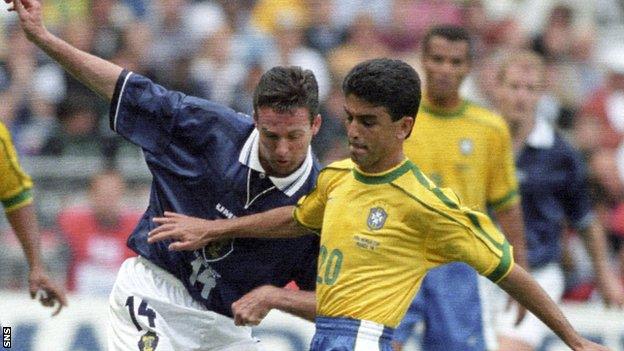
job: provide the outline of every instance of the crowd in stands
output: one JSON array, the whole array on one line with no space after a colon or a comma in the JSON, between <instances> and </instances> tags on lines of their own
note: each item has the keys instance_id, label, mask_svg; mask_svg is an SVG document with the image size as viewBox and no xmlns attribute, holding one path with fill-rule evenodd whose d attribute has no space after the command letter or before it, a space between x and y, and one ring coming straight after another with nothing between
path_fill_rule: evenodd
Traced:
<instances>
[{"instance_id":1,"label":"crowd in stands","mask_svg":"<svg viewBox=\"0 0 624 351\"><path fill-rule=\"evenodd\" d=\"M585 1L495 0L219 0L206 1L174 0L50 0L44 2L46 25L69 43L148 77L168 88L216 101L246 114L252 114L252 92L262 72L275 65L296 65L313 70L319 82L323 123L312 147L323 163L347 157L346 136L342 123L343 107L340 84L348 69L366 59L383 56L401 58L420 70L420 44L425 31L433 24L459 24L467 27L474 39L474 70L462 90L466 97L485 106L496 108L496 72L500 59L518 47L529 47L547 59L548 91L540 103L539 115L555 125L584 155L593 190L596 211L609 236L613 264L624 278L624 2L616 0ZM13 16L1 15L0 28L0 120L9 127L21 158L91 156L109 160L139 154L134 148L108 131L108 105L73 79L24 38ZM63 203L54 219L45 225L44 245L51 270L66 283L71 292L107 294L118 266L129 253L124 241L142 211L122 205L128 194L122 173L107 169L100 172L86 171L84 185L68 181L62 191L83 194L83 205ZM592 277L586 253L581 250L576 235L571 231L566 239L566 266L568 274L568 299L592 299ZM0 255L0 288L23 288L22 274L10 255ZM0 253L12 251L12 235L6 235L6 227L0 226ZM43 190L36 196L47 196Z\"/></svg>"}]
</instances>

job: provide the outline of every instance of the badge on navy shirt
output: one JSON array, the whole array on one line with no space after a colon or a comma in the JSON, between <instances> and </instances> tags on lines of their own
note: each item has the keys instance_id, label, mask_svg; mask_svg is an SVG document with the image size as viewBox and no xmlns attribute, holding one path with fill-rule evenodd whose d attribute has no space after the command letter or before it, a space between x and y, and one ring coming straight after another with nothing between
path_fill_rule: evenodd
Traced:
<instances>
[{"instance_id":1,"label":"badge on navy shirt","mask_svg":"<svg viewBox=\"0 0 624 351\"><path fill-rule=\"evenodd\" d=\"M205 246L202 250L202 254L204 259L208 262L213 262L221 260L228 256L234 249L234 239L225 239L227 240L217 241L211 242Z\"/></svg>"},{"instance_id":2,"label":"badge on navy shirt","mask_svg":"<svg viewBox=\"0 0 624 351\"><path fill-rule=\"evenodd\" d=\"M370 209L369 215L368 217L367 224L370 230L377 230L381 229L384 225L387 217L387 213L383 208L379 207L375 207Z\"/></svg>"}]
</instances>

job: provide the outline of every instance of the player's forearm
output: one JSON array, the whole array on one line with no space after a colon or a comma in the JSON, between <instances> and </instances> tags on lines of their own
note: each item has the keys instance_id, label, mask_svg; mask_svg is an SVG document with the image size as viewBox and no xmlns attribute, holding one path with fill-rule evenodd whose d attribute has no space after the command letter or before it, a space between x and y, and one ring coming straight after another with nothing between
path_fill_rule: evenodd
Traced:
<instances>
[{"instance_id":1,"label":"player's forearm","mask_svg":"<svg viewBox=\"0 0 624 351\"><path fill-rule=\"evenodd\" d=\"M277 289L272 302L273 308L292 314L310 321L314 321L316 314L316 300L314 291L309 291L293 290L282 288Z\"/></svg>"},{"instance_id":2,"label":"player's forearm","mask_svg":"<svg viewBox=\"0 0 624 351\"><path fill-rule=\"evenodd\" d=\"M528 268L525 236L524 233L524 226L522 210L519 203L507 209L496 211L496 218L503 232L514 249L514 258L515 262L527 270Z\"/></svg>"},{"instance_id":3,"label":"player's forearm","mask_svg":"<svg viewBox=\"0 0 624 351\"><path fill-rule=\"evenodd\" d=\"M527 272L521 266L515 265L512 271L502 280L497 284L504 290L541 320L571 348L576 351L582 346L583 340L581 336L575 331L556 304Z\"/></svg>"},{"instance_id":4,"label":"player's forearm","mask_svg":"<svg viewBox=\"0 0 624 351\"><path fill-rule=\"evenodd\" d=\"M20 242L31 270L42 268L42 262L40 252L40 238L39 231L35 214L34 206L31 204L12 211L6 214L9 222Z\"/></svg>"},{"instance_id":5,"label":"player's forearm","mask_svg":"<svg viewBox=\"0 0 624 351\"><path fill-rule=\"evenodd\" d=\"M579 231L579 233L583 239L588 253L592 261L594 272L600 288L603 288L606 284L606 280L613 278L609 266L607 245L604 231L598 221L594 219L587 229Z\"/></svg>"},{"instance_id":6,"label":"player's forearm","mask_svg":"<svg viewBox=\"0 0 624 351\"><path fill-rule=\"evenodd\" d=\"M48 30L44 30L36 36L29 37L34 43L53 59L57 62L69 73L82 83L95 92L111 102L117 80L122 70L122 68L110 62L78 49L47 31Z\"/></svg>"},{"instance_id":7,"label":"player's forearm","mask_svg":"<svg viewBox=\"0 0 624 351\"><path fill-rule=\"evenodd\" d=\"M299 225L293 216L294 206L284 206L261 213L240 217L230 220L224 221L228 224L220 238L250 237L248 238L287 238L301 236L310 232Z\"/></svg>"}]
</instances>

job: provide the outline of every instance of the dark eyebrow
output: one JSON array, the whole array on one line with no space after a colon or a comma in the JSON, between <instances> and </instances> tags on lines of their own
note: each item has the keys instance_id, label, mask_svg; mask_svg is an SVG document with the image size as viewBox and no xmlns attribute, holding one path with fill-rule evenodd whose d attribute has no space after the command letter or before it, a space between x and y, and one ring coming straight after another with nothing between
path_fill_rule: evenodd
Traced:
<instances>
[{"instance_id":1,"label":"dark eyebrow","mask_svg":"<svg viewBox=\"0 0 624 351\"><path fill-rule=\"evenodd\" d=\"M376 118L379 116L372 114L353 114L346 109L346 107L345 106L344 110L347 115L354 118Z\"/></svg>"}]
</instances>

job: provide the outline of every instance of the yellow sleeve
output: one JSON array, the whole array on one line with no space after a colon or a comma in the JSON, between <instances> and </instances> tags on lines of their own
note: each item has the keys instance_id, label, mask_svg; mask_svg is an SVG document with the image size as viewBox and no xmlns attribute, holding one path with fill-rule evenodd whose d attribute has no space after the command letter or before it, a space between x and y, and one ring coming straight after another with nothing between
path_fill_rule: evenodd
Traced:
<instances>
[{"instance_id":1,"label":"yellow sleeve","mask_svg":"<svg viewBox=\"0 0 624 351\"><path fill-rule=\"evenodd\" d=\"M481 274L496 283L506 276L511 270L513 263L512 248L503 235L493 223L489 217L481 213L459 205L448 189L436 188L433 194L438 198L423 206L429 207L422 217L421 223L429 224L427 242L427 259L435 266L457 261L468 264Z\"/></svg>"},{"instance_id":2,"label":"yellow sleeve","mask_svg":"<svg viewBox=\"0 0 624 351\"><path fill-rule=\"evenodd\" d=\"M327 199L327 189L328 185L327 168L318 175L316 185L313 191L307 195L303 196L298 202L295 208L293 215L295 219L300 225L313 230L319 232L322 227L325 207Z\"/></svg>"},{"instance_id":3,"label":"yellow sleeve","mask_svg":"<svg viewBox=\"0 0 624 351\"><path fill-rule=\"evenodd\" d=\"M32 203L32 195L31 191L32 185L32 181L28 175L22 170L18 162L17 154L11 140L10 134L4 125L0 124L0 175L0 200L4 208L7 213L18 209Z\"/></svg>"},{"instance_id":4,"label":"yellow sleeve","mask_svg":"<svg viewBox=\"0 0 624 351\"><path fill-rule=\"evenodd\" d=\"M512 148L512 144L509 130L506 124L502 124L502 128L490 136L492 138L489 162L489 173L487 195L487 207L493 210L499 210L507 208L514 204L518 203L519 198L515 164Z\"/></svg>"}]
</instances>

